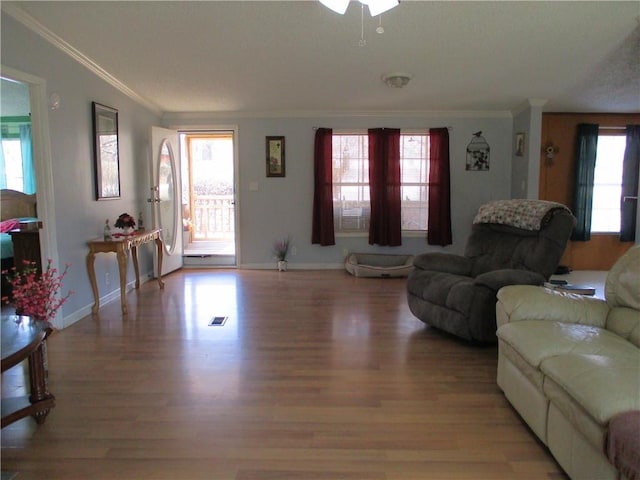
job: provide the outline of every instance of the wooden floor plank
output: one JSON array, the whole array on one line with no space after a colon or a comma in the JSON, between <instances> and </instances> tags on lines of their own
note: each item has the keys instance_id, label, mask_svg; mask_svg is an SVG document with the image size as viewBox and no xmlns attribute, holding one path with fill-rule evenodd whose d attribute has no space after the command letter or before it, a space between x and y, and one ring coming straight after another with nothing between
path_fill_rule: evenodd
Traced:
<instances>
[{"instance_id":1,"label":"wooden floor plank","mask_svg":"<svg viewBox=\"0 0 640 480\"><path fill-rule=\"evenodd\" d=\"M164 291L151 281L128 295L129 316L121 317L119 301L103 305L97 317L87 317L48 339L49 386L58 404L41 427L26 418L2 430L2 470L20 472L19 479L110 479L331 480L488 479L533 480L566 478L556 463L509 405L496 385L496 346L473 346L430 328L412 316L406 304L405 279L361 279L339 271L303 271L185 270L166 276ZM24 372L3 376L3 391L24 390ZM207 326L213 316L228 316L224 326Z\"/></svg>"}]
</instances>

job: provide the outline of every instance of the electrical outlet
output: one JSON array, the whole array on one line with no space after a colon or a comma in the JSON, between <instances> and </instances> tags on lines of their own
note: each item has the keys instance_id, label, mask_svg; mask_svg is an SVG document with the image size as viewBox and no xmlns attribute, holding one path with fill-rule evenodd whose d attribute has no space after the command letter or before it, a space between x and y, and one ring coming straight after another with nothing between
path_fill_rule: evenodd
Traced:
<instances>
[{"instance_id":1,"label":"electrical outlet","mask_svg":"<svg viewBox=\"0 0 640 480\"><path fill-rule=\"evenodd\" d=\"M297 249L294 245L291 249L291 253L293 257L294 256L297 254Z\"/></svg>"},{"instance_id":2,"label":"electrical outlet","mask_svg":"<svg viewBox=\"0 0 640 480\"><path fill-rule=\"evenodd\" d=\"M343 256L346 257L349 255L349 250L345 248L344 250L343 248Z\"/></svg>"},{"instance_id":3,"label":"electrical outlet","mask_svg":"<svg viewBox=\"0 0 640 480\"><path fill-rule=\"evenodd\" d=\"M105 285L108 286L110 285L110 275L107 271L107 273L105 273Z\"/></svg>"}]
</instances>

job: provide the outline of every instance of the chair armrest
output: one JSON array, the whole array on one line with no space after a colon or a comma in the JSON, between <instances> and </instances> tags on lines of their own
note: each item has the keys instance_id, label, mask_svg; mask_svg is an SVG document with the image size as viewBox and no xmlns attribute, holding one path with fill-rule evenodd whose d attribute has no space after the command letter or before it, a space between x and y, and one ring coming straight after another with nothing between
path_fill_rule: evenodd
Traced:
<instances>
[{"instance_id":1,"label":"chair armrest","mask_svg":"<svg viewBox=\"0 0 640 480\"><path fill-rule=\"evenodd\" d=\"M512 285L504 287L498 291L497 297L496 314L498 327L506 323L523 320L542 320L589 325L604 328L609 310L607 303L603 299L554 291L541 287L526 285Z\"/></svg>"},{"instance_id":2,"label":"chair armrest","mask_svg":"<svg viewBox=\"0 0 640 480\"><path fill-rule=\"evenodd\" d=\"M470 275L472 266L472 262L469 258L455 254L435 252L433 253L427 253L416 255L413 262L414 267L424 270L431 271L435 271L459 275Z\"/></svg>"},{"instance_id":3,"label":"chair armrest","mask_svg":"<svg viewBox=\"0 0 640 480\"><path fill-rule=\"evenodd\" d=\"M491 289L496 292L503 287L513 285L543 285L545 278L539 273L525 270L511 269L501 269L484 273L477 276L473 282L477 285L483 285Z\"/></svg>"}]
</instances>

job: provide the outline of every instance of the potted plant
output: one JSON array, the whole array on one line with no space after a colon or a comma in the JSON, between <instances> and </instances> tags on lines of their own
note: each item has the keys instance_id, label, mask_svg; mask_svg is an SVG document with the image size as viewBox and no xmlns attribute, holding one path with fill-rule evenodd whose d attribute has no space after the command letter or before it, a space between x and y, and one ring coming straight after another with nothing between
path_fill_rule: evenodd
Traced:
<instances>
[{"instance_id":1,"label":"potted plant","mask_svg":"<svg viewBox=\"0 0 640 480\"><path fill-rule=\"evenodd\" d=\"M124 234L129 234L130 230L134 229L136 224L135 220L132 216L127 213L122 213L118 218L114 224L118 228L122 228Z\"/></svg>"},{"instance_id":2,"label":"potted plant","mask_svg":"<svg viewBox=\"0 0 640 480\"><path fill-rule=\"evenodd\" d=\"M286 259L290 246L290 239L291 238L287 237L283 239L274 242L273 247L273 251L278 261L277 266L279 271L287 271L287 263Z\"/></svg>"}]
</instances>

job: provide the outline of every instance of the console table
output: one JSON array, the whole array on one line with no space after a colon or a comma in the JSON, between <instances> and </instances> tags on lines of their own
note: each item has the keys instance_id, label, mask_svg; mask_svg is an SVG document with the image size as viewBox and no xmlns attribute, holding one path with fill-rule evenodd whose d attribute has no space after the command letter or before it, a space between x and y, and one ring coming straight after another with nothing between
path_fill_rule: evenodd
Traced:
<instances>
[{"instance_id":1,"label":"console table","mask_svg":"<svg viewBox=\"0 0 640 480\"><path fill-rule=\"evenodd\" d=\"M2 398L1 405L1 428L27 416L32 416L38 424L42 424L49 412L55 405L55 398L47 389L43 342L52 330L46 323L34 320L25 316L3 315L1 322L1 369L2 373L28 358L30 392L29 396Z\"/></svg>"},{"instance_id":2,"label":"console table","mask_svg":"<svg viewBox=\"0 0 640 480\"><path fill-rule=\"evenodd\" d=\"M155 242L157 249L157 254L158 284L161 289L165 287L161 278L163 251L164 247L160 234L160 229L154 229L148 230L137 231L132 234L113 238L112 240L96 239L87 242L89 249L86 259L87 269L91 284L94 296L94 304L92 308L92 313L95 314L99 311L99 294L96 279L94 265L96 253L115 253L118 261L120 282L121 298L121 308L123 314L127 314L126 297L126 276L128 252L131 250L134 267L136 280L135 285L136 290L140 286L137 248L139 245L151 242Z\"/></svg>"}]
</instances>

